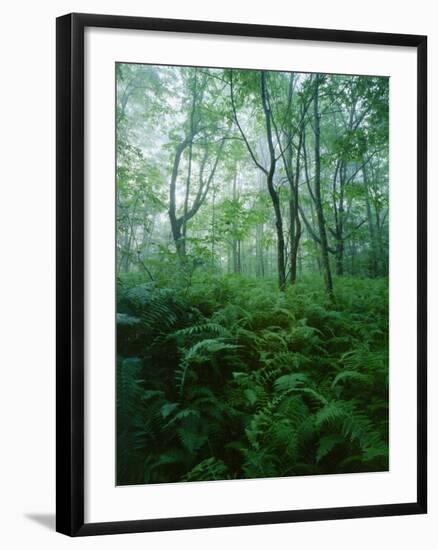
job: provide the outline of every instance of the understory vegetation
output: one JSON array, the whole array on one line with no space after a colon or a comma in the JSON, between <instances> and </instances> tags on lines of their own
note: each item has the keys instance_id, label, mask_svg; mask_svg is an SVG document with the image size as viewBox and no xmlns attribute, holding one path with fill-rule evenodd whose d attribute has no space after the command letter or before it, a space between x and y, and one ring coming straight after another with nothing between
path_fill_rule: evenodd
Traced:
<instances>
[{"instance_id":1,"label":"understory vegetation","mask_svg":"<svg viewBox=\"0 0 438 550\"><path fill-rule=\"evenodd\" d=\"M336 287L337 301L335 307L322 289L318 277L310 278L280 293L273 280L258 280L233 276L222 277L200 276L186 289L167 286L158 287L137 274L118 279L118 348L117 371L118 421L118 484L131 484L305 475L385 470L388 466L388 372L387 280L346 278Z\"/></svg>"}]
</instances>

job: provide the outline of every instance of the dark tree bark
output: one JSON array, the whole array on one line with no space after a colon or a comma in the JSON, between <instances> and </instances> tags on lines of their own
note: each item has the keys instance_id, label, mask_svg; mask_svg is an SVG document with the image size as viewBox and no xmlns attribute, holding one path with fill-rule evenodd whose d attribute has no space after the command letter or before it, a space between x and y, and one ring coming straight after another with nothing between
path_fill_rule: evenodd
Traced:
<instances>
[{"instance_id":1,"label":"dark tree bark","mask_svg":"<svg viewBox=\"0 0 438 550\"><path fill-rule=\"evenodd\" d=\"M345 246L344 241L344 195L345 173L345 162L341 160L338 160L333 178L332 191L332 201L335 226L331 231L335 240L335 247L334 251L336 275L338 276L342 276L344 272L344 250ZM339 188L337 183L339 180Z\"/></svg>"},{"instance_id":2,"label":"dark tree bark","mask_svg":"<svg viewBox=\"0 0 438 550\"><path fill-rule=\"evenodd\" d=\"M319 94L320 74L314 76L314 118L313 122L314 126L314 160L315 164L314 185L315 206L317 219L319 236L321 251L321 260L323 271L324 281L326 290L330 298L334 299L332 277L331 273L326 226L322 203L321 186L321 167L320 144L320 124L319 101Z\"/></svg>"},{"instance_id":3,"label":"dark tree bark","mask_svg":"<svg viewBox=\"0 0 438 550\"><path fill-rule=\"evenodd\" d=\"M287 116L286 119L285 144L281 152L284 166L289 185L290 194L289 201L289 220L290 264L289 279L291 284L295 284L297 273L297 260L300 240L302 232L299 210L299 199L298 188L300 172L300 159L304 126L304 121L305 109L302 110L299 131L299 140L295 162L295 168L293 162L293 144L294 134L291 121L292 117L292 106L294 79L294 75L291 73L288 88ZM273 119L278 141L280 145L280 139L277 128Z\"/></svg>"},{"instance_id":4,"label":"dark tree bark","mask_svg":"<svg viewBox=\"0 0 438 550\"><path fill-rule=\"evenodd\" d=\"M236 221L234 218L232 222L233 232L232 245L233 267L233 271L236 275L241 273L241 267L240 244L240 240L236 239L237 227ZM232 194L234 203L238 200L237 183L237 162L234 170L233 183L233 187Z\"/></svg>"},{"instance_id":5,"label":"dark tree bark","mask_svg":"<svg viewBox=\"0 0 438 550\"><path fill-rule=\"evenodd\" d=\"M178 175L178 171L182 155L185 149L189 146L192 137L191 135L190 140L185 139L184 141L177 145L174 160L170 183L169 198L169 219L170 221L172 234L178 257L182 259L185 253L185 247L183 247L182 230L183 217L178 218L176 212L176 184Z\"/></svg>"},{"instance_id":6,"label":"dark tree bark","mask_svg":"<svg viewBox=\"0 0 438 550\"><path fill-rule=\"evenodd\" d=\"M368 171L365 160L363 161L362 172L365 191L366 214L370 240L370 262L369 271L371 277L377 277L379 273L378 256L375 223L373 217L371 207L371 202L369 184Z\"/></svg>"},{"instance_id":7,"label":"dark tree bark","mask_svg":"<svg viewBox=\"0 0 438 550\"><path fill-rule=\"evenodd\" d=\"M265 275L264 254L263 251L263 242L264 228L263 224L258 224L256 227L256 273L257 277L263 278Z\"/></svg>"},{"instance_id":8,"label":"dark tree bark","mask_svg":"<svg viewBox=\"0 0 438 550\"><path fill-rule=\"evenodd\" d=\"M285 247L282 216L279 195L274 186L274 177L276 166L276 156L273 141L271 117L272 115L269 103L266 81L266 71L261 71L261 93L263 109L265 116L267 140L270 160L270 164L266 176L267 185L273 206L275 215L275 221L277 237L277 263L279 283L280 290L284 290L286 281L285 266Z\"/></svg>"}]
</instances>

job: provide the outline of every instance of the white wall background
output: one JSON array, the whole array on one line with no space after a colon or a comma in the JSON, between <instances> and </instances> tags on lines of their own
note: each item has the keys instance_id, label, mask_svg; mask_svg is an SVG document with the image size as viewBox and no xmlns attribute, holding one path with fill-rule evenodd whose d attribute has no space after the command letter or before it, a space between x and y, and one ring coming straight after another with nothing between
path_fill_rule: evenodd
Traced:
<instances>
[{"instance_id":1,"label":"white wall background","mask_svg":"<svg viewBox=\"0 0 438 550\"><path fill-rule=\"evenodd\" d=\"M198 0L164 0L149 3L130 0L60 0L50 3L17 0L3 4L0 33L1 78L0 123L0 226L2 267L0 274L1 369L0 383L0 543L6 549L31 548L63 549L68 548L144 548L214 549L248 547L255 549L277 548L378 549L395 548L399 550L419 547L427 550L436 548L438 536L438 441L437 437L438 405L438 373L434 366L438 357L437 318L438 296L436 285L430 284L430 354L429 411L430 511L427 516L380 518L300 524L130 535L71 540L54 532L55 472L55 114L55 17L70 11L226 21L423 34L429 35L429 84L430 142L429 199L430 281L438 279L438 257L435 240L438 236L438 217L433 206L438 203L437 169L433 153L438 147L436 98L438 94L438 26L433 0L417 0L413 2L370 0L359 2L342 0L298 2L294 0L224 0L213 2Z\"/></svg>"}]
</instances>

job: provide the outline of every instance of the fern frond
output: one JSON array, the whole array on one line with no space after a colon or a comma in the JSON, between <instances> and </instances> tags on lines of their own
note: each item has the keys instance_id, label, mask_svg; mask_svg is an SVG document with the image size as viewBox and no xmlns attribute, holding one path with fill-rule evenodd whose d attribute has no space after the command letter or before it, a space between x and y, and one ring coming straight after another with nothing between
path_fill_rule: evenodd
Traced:
<instances>
[{"instance_id":1,"label":"fern frond","mask_svg":"<svg viewBox=\"0 0 438 550\"><path fill-rule=\"evenodd\" d=\"M228 471L227 467L223 461L214 457L210 457L202 461L195 466L186 474L181 479L181 481L206 481L227 479Z\"/></svg>"},{"instance_id":2,"label":"fern frond","mask_svg":"<svg viewBox=\"0 0 438 550\"><path fill-rule=\"evenodd\" d=\"M190 336L202 334L207 333L212 334L216 334L225 337L229 337L230 335L229 331L224 327L217 323L209 322L191 326L186 328L180 329L172 334L176 336Z\"/></svg>"},{"instance_id":3,"label":"fern frond","mask_svg":"<svg viewBox=\"0 0 438 550\"><path fill-rule=\"evenodd\" d=\"M277 391L285 391L296 388L296 387L305 383L308 378L306 374L300 373L290 374L281 376L274 382L274 386Z\"/></svg>"},{"instance_id":4,"label":"fern frond","mask_svg":"<svg viewBox=\"0 0 438 550\"><path fill-rule=\"evenodd\" d=\"M320 426L326 423L332 423L344 418L351 410L345 402L339 401L334 401L329 402L321 409L316 413L316 424Z\"/></svg>"},{"instance_id":5,"label":"fern frond","mask_svg":"<svg viewBox=\"0 0 438 550\"><path fill-rule=\"evenodd\" d=\"M335 388L340 381L351 380L359 382L366 384L372 384L373 380L372 380L371 376L355 371L347 370L348 371L343 371L336 375L331 385L332 388Z\"/></svg>"}]
</instances>

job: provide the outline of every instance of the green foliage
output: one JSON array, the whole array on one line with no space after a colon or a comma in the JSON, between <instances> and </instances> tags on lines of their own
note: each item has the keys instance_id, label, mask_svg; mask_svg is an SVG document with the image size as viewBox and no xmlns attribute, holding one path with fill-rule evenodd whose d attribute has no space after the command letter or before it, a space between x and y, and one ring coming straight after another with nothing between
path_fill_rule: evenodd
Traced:
<instances>
[{"instance_id":1,"label":"green foliage","mask_svg":"<svg viewBox=\"0 0 438 550\"><path fill-rule=\"evenodd\" d=\"M388 469L388 171L388 110L389 78L383 77L116 63L116 90L117 394L117 480L119 484L155 483L375 471Z\"/></svg>"},{"instance_id":2,"label":"green foliage","mask_svg":"<svg viewBox=\"0 0 438 550\"><path fill-rule=\"evenodd\" d=\"M117 442L118 484L190 481L372 471L388 469L388 359L387 286L385 281L344 278L338 285L336 307L328 300L317 281L310 279L280 293L273 282L235 277L219 277L197 274L184 296L170 284L165 289L126 275L119 280L118 295Z\"/></svg>"},{"instance_id":3,"label":"green foliage","mask_svg":"<svg viewBox=\"0 0 438 550\"><path fill-rule=\"evenodd\" d=\"M193 468L187 474L182 477L182 481L198 481L221 480L227 478L227 467L224 462L215 458L207 458L202 461Z\"/></svg>"}]
</instances>

